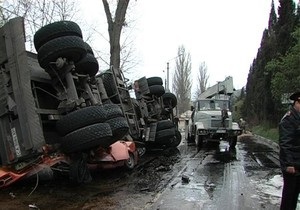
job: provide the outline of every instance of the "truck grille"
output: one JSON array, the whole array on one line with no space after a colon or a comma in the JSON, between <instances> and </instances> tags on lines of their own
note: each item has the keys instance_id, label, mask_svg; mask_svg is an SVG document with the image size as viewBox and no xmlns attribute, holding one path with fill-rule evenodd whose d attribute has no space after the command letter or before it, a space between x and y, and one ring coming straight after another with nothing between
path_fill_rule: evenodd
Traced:
<instances>
[{"instance_id":1,"label":"truck grille","mask_svg":"<svg viewBox=\"0 0 300 210\"><path fill-rule=\"evenodd\" d=\"M211 126L212 128L216 128L223 127L222 122L221 120L212 120L211 122ZM225 120L225 126L226 128L229 127L229 121L227 120Z\"/></svg>"}]
</instances>

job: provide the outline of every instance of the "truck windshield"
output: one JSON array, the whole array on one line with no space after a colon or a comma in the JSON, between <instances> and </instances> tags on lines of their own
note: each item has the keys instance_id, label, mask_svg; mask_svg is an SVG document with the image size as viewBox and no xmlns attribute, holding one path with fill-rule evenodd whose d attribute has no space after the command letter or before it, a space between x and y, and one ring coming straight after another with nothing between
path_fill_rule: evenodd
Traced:
<instances>
[{"instance_id":1,"label":"truck windshield","mask_svg":"<svg viewBox=\"0 0 300 210\"><path fill-rule=\"evenodd\" d=\"M229 108L229 102L225 100L218 100L215 99L211 100L200 100L197 102L198 106L197 106L199 111L202 110L220 110L224 109L228 110Z\"/></svg>"}]
</instances>

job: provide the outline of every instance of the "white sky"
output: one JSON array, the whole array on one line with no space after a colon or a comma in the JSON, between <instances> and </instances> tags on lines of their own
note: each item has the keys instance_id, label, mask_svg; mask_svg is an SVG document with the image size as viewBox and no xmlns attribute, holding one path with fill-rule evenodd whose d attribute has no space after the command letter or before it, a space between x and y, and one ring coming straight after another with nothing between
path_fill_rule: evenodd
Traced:
<instances>
[{"instance_id":1,"label":"white sky","mask_svg":"<svg viewBox=\"0 0 300 210\"><path fill-rule=\"evenodd\" d=\"M246 85L249 69L260 45L263 30L267 28L270 9L271 9L271 0L200 0L132 0L134 6L130 11L130 18L135 20L131 34L133 38L137 56L140 62L134 71L135 79L144 76L148 77L155 76L159 76L165 79L166 75L167 62L170 62L170 78L172 78L175 66L175 59L178 47L182 44L191 55L194 89L195 85L199 67L202 61L206 63L209 76L208 86L210 86L224 80L226 76L233 76L234 88L239 89ZM92 46L98 49L101 44L103 47L108 44L102 36L108 37L107 32L107 24L103 9L102 1L96 0L84 0L80 6L84 14L82 18L90 24L95 24L102 33L94 37L94 42L99 43ZM277 2L274 3L277 11Z\"/></svg>"}]
</instances>

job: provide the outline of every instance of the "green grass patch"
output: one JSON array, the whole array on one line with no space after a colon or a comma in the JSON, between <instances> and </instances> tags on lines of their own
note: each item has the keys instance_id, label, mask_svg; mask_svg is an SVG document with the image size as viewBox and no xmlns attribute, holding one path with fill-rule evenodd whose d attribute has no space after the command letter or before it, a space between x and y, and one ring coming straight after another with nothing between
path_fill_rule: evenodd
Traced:
<instances>
[{"instance_id":1,"label":"green grass patch","mask_svg":"<svg viewBox=\"0 0 300 210\"><path fill-rule=\"evenodd\" d=\"M256 134L263 137L271 140L277 143L278 143L278 142L279 137L278 128L271 128L267 126L263 126L259 125L261 126L256 126L252 127L252 133Z\"/></svg>"}]
</instances>

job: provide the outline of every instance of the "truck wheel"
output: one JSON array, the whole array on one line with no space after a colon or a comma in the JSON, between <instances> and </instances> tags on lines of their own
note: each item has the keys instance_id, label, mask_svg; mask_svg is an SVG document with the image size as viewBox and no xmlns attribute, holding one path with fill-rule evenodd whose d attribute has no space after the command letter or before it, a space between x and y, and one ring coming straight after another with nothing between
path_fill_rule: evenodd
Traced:
<instances>
[{"instance_id":1,"label":"truck wheel","mask_svg":"<svg viewBox=\"0 0 300 210\"><path fill-rule=\"evenodd\" d=\"M201 149L203 146L204 137L202 136L198 136L196 141L196 145L198 149Z\"/></svg>"},{"instance_id":2,"label":"truck wheel","mask_svg":"<svg viewBox=\"0 0 300 210\"><path fill-rule=\"evenodd\" d=\"M87 53L94 55L93 49L91 47L86 41L85 44L85 45Z\"/></svg>"},{"instance_id":3,"label":"truck wheel","mask_svg":"<svg viewBox=\"0 0 300 210\"><path fill-rule=\"evenodd\" d=\"M84 151L98 146L107 147L113 143L114 143L114 140L112 140L112 132L110 127L108 123L98 123L96 124L90 125L79 129L72 132L63 137L61 145L62 149L65 153L70 153Z\"/></svg>"},{"instance_id":4,"label":"truck wheel","mask_svg":"<svg viewBox=\"0 0 300 210\"><path fill-rule=\"evenodd\" d=\"M175 130L175 137L173 139L173 143L172 141L171 147L175 147L174 148L178 146L181 142L182 137L180 132L177 130Z\"/></svg>"},{"instance_id":5,"label":"truck wheel","mask_svg":"<svg viewBox=\"0 0 300 210\"><path fill-rule=\"evenodd\" d=\"M173 122L169 120L162 120L157 122L157 126L156 131L165 130L163 129L173 128L174 126Z\"/></svg>"},{"instance_id":6,"label":"truck wheel","mask_svg":"<svg viewBox=\"0 0 300 210\"><path fill-rule=\"evenodd\" d=\"M107 93L108 96L113 103L119 103L120 101L117 95L117 87L116 87L114 79L113 74L110 69L100 74L101 77L103 81L103 84Z\"/></svg>"},{"instance_id":7,"label":"truck wheel","mask_svg":"<svg viewBox=\"0 0 300 210\"><path fill-rule=\"evenodd\" d=\"M118 117L124 117L124 115L120 107L116 104L107 104L103 105L104 110L105 108L106 114L106 118L107 120Z\"/></svg>"},{"instance_id":8,"label":"truck wheel","mask_svg":"<svg viewBox=\"0 0 300 210\"><path fill-rule=\"evenodd\" d=\"M59 37L66 36L77 36L81 38L82 38L82 32L80 28L77 23L70 21L59 21L46 25L38 30L34 35L34 44L36 51L38 51L42 45L51 40Z\"/></svg>"},{"instance_id":9,"label":"truck wheel","mask_svg":"<svg viewBox=\"0 0 300 210\"><path fill-rule=\"evenodd\" d=\"M92 53L87 53L86 56L77 63L75 65L75 71L79 73L80 74L89 74L89 76L95 76L99 69L99 65L97 60Z\"/></svg>"},{"instance_id":10,"label":"truck wheel","mask_svg":"<svg viewBox=\"0 0 300 210\"><path fill-rule=\"evenodd\" d=\"M110 119L106 121L110 126L112 131L113 137L113 139L118 140L122 139L129 131L129 126L125 117L115 117L117 118Z\"/></svg>"},{"instance_id":11,"label":"truck wheel","mask_svg":"<svg viewBox=\"0 0 300 210\"><path fill-rule=\"evenodd\" d=\"M68 114L63 116L60 120L57 121L56 126L57 131L63 136L64 136L69 133L80 128L93 124L103 122L105 122L106 118L106 110L101 106L90 106L72 112Z\"/></svg>"},{"instance_id":12,"label":"truck wheel","mask_svg":"<svg viewBox=\"0 0 300 210\"><path fill-rule=\"evenodd\" d=\"M132 170L133 168L134 170L135 164L135 159L133 153L129 152L129 160L128 158L125 162L125 165L126 169Z\"/></svg>"},{"instance_id":13,"label":"truck wheel","mask_svg":"<svg viewBox=\"0 0 300 210\"><path fill-rule=\"evenodd\" d=\"M173 93L167 92L162 95L164 107L165 106L173 108L176 107L177 103L177 98Z\"/></svg>"},{"instance_id":14,"label":"truck wheel","mask_svg":"<svg viewBox=\"0 0 300 210\"><path fill-rule=\"evenodd\" d=\"M80 37L74 36L66 36L62 37L59 37L49 41L42 46L40 48L38 52L38 61L41 67L45 69L49 69L50 65L49 64L50 62L54 62L60 57L66 58L69 60L67 61L72 61L75 63L79 61L85 56L87 52L83 41Z\"/></svg>"},{"instance_id":15,"label":"truck wheel","mask_svg":"<svg viewBox=\"0 0 300 210\"><path fill-rule=\"evenodd\" d=\"M163 85L163 81L161 77L151 77L147 78L147 80L148 86L157 85Z\"/></svg>"},{"instance_id":16,"label":"truck wheel","mask_svg":"<svg viewBox=\"0 0 300 210\"><path fill-rule=\"evenodd\" d=\"M170 145L170 143L172 140L172 139L175 135L175 128L167 128L169 129L162 130L157 132L155 138L155 144L164 145Z\"/></svg>"},{"instance_id":17,"label":"truck wheel","mask_svg":"<svg viewBox=\"0 0 300 210\"><path fill-rule=\"evenodd\" d=\"M194 145L195 143L195 136L193 135L188 134L187 141L188 145Z\"/></svg>"},{"instance_id":18,"label":"truck wheel","mask_svg":"<svg viewBox=\"0 0 300 210\"><path fill-rule=\"evenodd\" d=\"M231 149L235 148L235 147L237 143L237 136L232 137L230 139L230 143L229 141L230 147Z\"/></svg>"},{"instance_id":19,"label":"truck wheel","mask_svg":"<svg viewBox=\"0 0 300 210\"><path fill-rule=\"evenodd\" d=\"M92 181L92 177L91 176L90 171L87 166L87 159L86 155L82 154L76 154L77 157L72 157L72 162L70 163L69 172L70 181L78 184L85 183Z\"/></svg>"},{"instance_id":20,"label":"truck wheel","mask_svg":"<svg viewBox=\"0 0 300 210\"><path fill-rule=\"evenodd\" d=\"M149 88L150 94L149 92L148 96L149 94L154 95L158 97L161 97L165 92L165 90L163 86L159 85L151 85L153 86L149 86Z\"/></svg>"}]
</instances>

